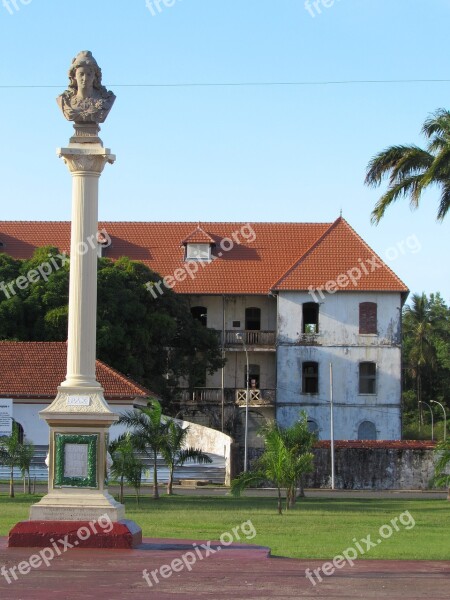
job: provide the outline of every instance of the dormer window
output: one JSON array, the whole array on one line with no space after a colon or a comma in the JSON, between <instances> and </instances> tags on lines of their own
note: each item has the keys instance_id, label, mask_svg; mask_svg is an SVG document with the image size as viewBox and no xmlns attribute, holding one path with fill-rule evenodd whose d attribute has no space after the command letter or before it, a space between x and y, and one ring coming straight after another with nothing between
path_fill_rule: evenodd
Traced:
<instances>
[{"instance_id":1,"label":"dormer window","mask_svg":"<svg viewBox=\"0 0 450 600\"><path fill-rule=\"evenodd\" d=\"M203 261L208 262L212 260L212 249L215 245L215 240L205 231L201 228L199 224L195 230L191 232L187 238L181 243L185 248L185 261Z\"/></svg>"},{"instance_id":2,"label":"dormer window","mask_svg":"<svg viewBox=\"0 0 450 600\"><path fill-rule=\"evenodd\" d=\"M186 260L209 261L211 260L211 244L195 243L187 243L186 246Z\"/></svg>"}]
</instances>

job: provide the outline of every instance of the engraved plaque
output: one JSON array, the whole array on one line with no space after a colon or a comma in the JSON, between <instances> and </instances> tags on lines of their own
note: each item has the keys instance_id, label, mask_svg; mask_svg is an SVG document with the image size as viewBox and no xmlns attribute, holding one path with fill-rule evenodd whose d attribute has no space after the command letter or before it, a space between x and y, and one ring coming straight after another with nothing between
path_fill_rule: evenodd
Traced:
<instances>
[{"instance_id":1,"label":"engraved plaque","mask_svg":"<svg viewBox=\"0 0 450 600\"><path fill-rule=\"evenodd\" d=\"M74 395L68 397L67 402L67 406L89 406L90 404L90 396Z\"/></svg>"},{"instance_id":2,"label":"engraved plaque","mask_svg":"<svg viewBox=\"0 0 450 600\"><path fill-rule=\"evenodd\" d=\"M65 455L64 460L64 477L69 477L86 478L88 475L88 444L79 444L65 443L64 450Z\"/></svg>"}]
</instances>

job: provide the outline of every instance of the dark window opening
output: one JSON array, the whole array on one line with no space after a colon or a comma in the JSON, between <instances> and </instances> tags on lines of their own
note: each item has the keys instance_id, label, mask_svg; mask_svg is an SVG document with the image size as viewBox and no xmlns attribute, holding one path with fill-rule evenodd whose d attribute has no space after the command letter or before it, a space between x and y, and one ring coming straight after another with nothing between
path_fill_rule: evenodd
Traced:
<instances>
[{"instance_id":1,"label":"dark window opening","mask_svg":"<svg viewBox=\"0 0 450 600\"><path fill-rule=\"evenodd\" d=\"M359 334L377 334L377 304L372 302L364 302L359 304Z\"/></svg>"},{"instance_id":2,"label":"dark window opening","mask_svg":"<svg viewBox=\"0 0 450 600\"><path fill-rule=\"evenodd\" d=\"M239 321L233 321L232 323L232 327L235 328L240 328L241 326L241 322Z\"/></svg>"},{"instance_id":3,"label":"dark window opening","mask_svg":"<svg viewBox=\"0 0 450 600\"><path fill-rule=\"evenodd\" d=\"M311 302L303 304L303 333L308 334L317 334L319 331L319 304Z\"/></svg>"},{"instance_id":4,"label":"dark window opening","mask_svg":"<svg viewBox=\"0 0 450 600\"><path fill-rule=\"evenodd\" d=\"M317 394L318 392L318 362L304 362L302 369L302 393Z\"/></svg>"},{"instance_id":5,"label":"dark window opening","mask_svg":"<svg viewBox=\"0 0 450 600\"><path fill-rule=\"evenodd\" d=\"M261 309L255 307L251 307L246 309L245 314L245 330L261 330Z\"/></svg>"},{"instance_id":6,"label":"dark window opening","mask_svg":"<svg viewBox=\"0 0 450 600\"><path fill-rule=\"evenodd\" d=\"M253 364L249 364L249 373L248 384L250 389L259 389L260 385L260 365ZM247 386L247 365L245 368L245 386Z\"/></svg>"},{"instance_id":7,"label":"dark window opening","mask_svg":"<svg viewBox=\"0 0 450 600\"><path fill-rule=\"evenodd\" d=\"M198 320L205 328L207 325L207 308L202 306L196 306L191 308L191 312L192 316L195 320Z\"/></svg>"},{"instance_id":8,"label":"dark window opening","mask_svg":"<svg viewBox=\"0 0 450 600\"><path fill-rule=\"evenodd\" d=\"M359 366L359 394L376 394L376 364L373 362L362 362Z\"/></svg>"}]
</instances>

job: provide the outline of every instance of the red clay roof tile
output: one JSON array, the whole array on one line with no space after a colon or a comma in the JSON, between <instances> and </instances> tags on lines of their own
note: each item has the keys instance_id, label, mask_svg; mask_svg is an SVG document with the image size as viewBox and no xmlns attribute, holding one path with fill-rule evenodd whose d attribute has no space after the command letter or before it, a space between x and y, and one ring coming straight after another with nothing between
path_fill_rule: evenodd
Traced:
<instances>
[{"instance_id":1,"label":"red clay roof tile","mask_svg":"<svg viewBox=\"0 0 450 600\"><path fill-rule=\"evenodd\" d=\"M376 255L342 218L333 223L258 223L214 222L202 224L202 231L217 244L212 253L213 261L186 264L182 243L197 231L198 224L190 222L100 222L98 228L106 230L112 241L112 245L104 250L104 256L115 259L125 256L143 263L162 276L172 275L181 268L187 275L175 283L174 291L185 294L267 294L274 288L281 290L307 290L309 286L317 287L359 265L359 259L364 261ZM29 258L37 247L52 245L68 253L70 249L70 222L4 222L0 224L0 240L5 245L0 249L16 258ZM406 292L407 288L383 262L381 267L369 275L361 278L357 289L365 290ZM352 285L342 291L356 290ZM205 243L206 238L202 235L200 243Z\"/></svg>"},{"instance_id":2,"label":"red clay roof tile","mask_svg":"<svg viewBox=\"0 0 450 600\"><path fill-rule=\"evenodd\" d=\"M65 378L66 370L67 346L66 342L22 342L0 341L0 397L17 398L54 398L57 392L57 388ZM97 359L96 364L97 379L104 389L105 398L110 400L115 399L131 400L136 398L144 399L153 393L128 378Z\"/></svg>"}]
</instances>

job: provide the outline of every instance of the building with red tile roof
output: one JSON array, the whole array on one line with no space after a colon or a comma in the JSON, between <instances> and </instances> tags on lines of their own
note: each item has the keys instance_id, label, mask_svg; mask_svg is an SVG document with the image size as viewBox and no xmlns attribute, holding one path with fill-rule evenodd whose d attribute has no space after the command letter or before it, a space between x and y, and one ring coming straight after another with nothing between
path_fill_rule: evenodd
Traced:
<instances>
[{"instance_id":1,"label":"building with red tile roof","mask_svg":"<svg viewBox=\"0 0 450 600\"><path fill-rule=\"evenodd\" d=\"M30 342L0 341L0 399L12 399L13 417L22 427L28 439L38 445L48 444L48 425L38 418L38 413L49 405L56 396L57 388L65 378L67 358L67 344L63 342ZM96 360L97 379L104 389L104 394L113 411L122 411L137 406L145 406L148 398L154 394L101 361Z\"/></svg>"},{"instance_id":2,"label":"building with red tile roof","mask_svg":"<svg viewBox=\"0 0 450 600\"><path fill-rule=\"evenodd\" d=\"M330 438L330 363L333 374L333 394L336 407L335 434L336 439L400 439L401 308L408 293L408 288L342 217L331 223L143 222L100 222L100 253L114 260L124 256L143 263L161 276L161 280L148 289L153 301L168 288L188 297L193 316L219 333L227 361L223 370L206 376L204 387L182 394L180 408L186 418L211 425L210 413L201 410L205 405L220 407L219 426L224 424L226 407L245 405L249 386L251 445L260 444L254 433L263 420L275 416L281 424L291 423L303 408L307 411L310 423L322 439ZM0 250L18 258L29 258L37 247L52 245L68 253L70 249L70 224L66 222L0 222Z\"/></svg>"}]
</instances>

